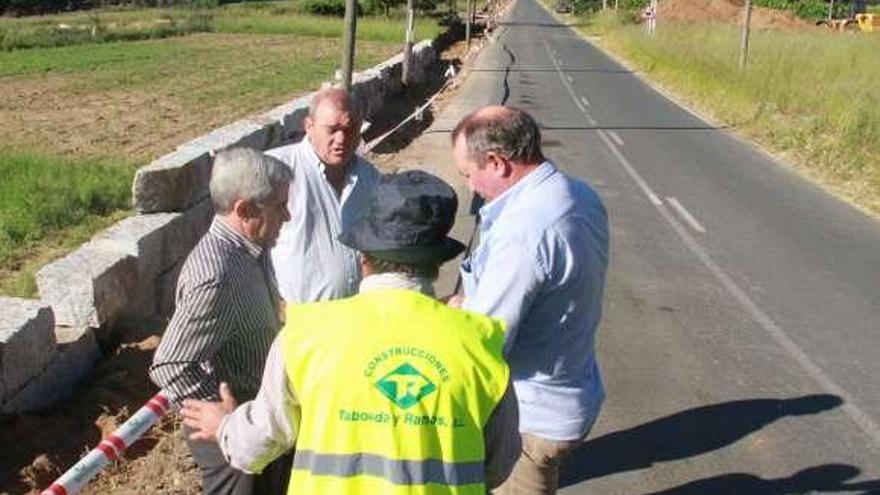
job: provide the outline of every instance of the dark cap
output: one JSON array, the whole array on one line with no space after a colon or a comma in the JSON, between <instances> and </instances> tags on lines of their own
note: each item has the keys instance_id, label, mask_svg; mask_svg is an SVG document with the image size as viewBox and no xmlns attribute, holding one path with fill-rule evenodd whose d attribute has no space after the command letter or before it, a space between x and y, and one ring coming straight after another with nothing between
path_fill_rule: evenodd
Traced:
<instances>
[{"instance_id":1,"label":"dark cap","mask_svg":"<svg viewBox=\"0 0 880 495\"><path fill-rule=\"evenodd\" d=\"M454 222L458 203L457 196L451 186L437 177L423 171L411 170L393 174L385 174L381 176L369 199L366 208L356 220L344 228L338 239L344 244L378 259L392 262L416 265L435 265L453 259L465 249L464 244L447 236Z\"/></svg>"}]
</instances>

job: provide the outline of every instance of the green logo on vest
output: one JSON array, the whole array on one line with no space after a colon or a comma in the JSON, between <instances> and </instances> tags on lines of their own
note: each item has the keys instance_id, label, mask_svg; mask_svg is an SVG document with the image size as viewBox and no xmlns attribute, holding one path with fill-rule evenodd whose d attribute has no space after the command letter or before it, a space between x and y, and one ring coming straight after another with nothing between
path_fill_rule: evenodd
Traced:
<instances>
[{"instance_id":1,"label":"green logo on vest","mask_svg":"<svg viewBox=\"0 0 880 495\"><path fill-rule=\"evenodd\" d=\"M375 383L375 385L379 391L402 409L406 409L417 403L423 398L435 391L437 387L414 367L407 362L400 366Z\"/></svg>"}]
</instances>

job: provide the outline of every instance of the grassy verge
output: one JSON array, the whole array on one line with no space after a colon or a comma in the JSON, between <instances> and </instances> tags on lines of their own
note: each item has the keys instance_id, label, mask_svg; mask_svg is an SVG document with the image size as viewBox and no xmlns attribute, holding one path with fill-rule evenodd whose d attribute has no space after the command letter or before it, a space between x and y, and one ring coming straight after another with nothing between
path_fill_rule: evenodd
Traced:
<instances>
[{"instance_id":1,"label":"grassy verge","mask_svg":"<svg viewBox=\"0 0 880 495\"><path fill-rule=\"evenodd\" d=\"M656 37L647 36L641 28L610 15L586 18L582 28L587 34L600 35L600 44L627 60L651 79L659 82L702 111L734 127L773 150L782 153L810 175L871 213L880 214L880 87L880 36L859 33L839 34L817 29L805 31L756 31L752 35L748 68L741 72L738 68L739 30L736 26L704 24L665 25L659 28Z\"/></svg>"},{"instance_id":2,"label":"grassy verge","mask_svg":"<svg viewBox=\"0 0 880 495\"><path fill-rule=\"evenodd\" d=\"M23 297L33 296L36 290L32 274L47 259L88 239L93 232L124 216L130 204L130 184L136 167L131 163L116 163L106 160L69 160L51 156L31 153L1 153L0 158L0 292ZM39 251L33 251L38 244Z\"/></svg>"}]
</instances>

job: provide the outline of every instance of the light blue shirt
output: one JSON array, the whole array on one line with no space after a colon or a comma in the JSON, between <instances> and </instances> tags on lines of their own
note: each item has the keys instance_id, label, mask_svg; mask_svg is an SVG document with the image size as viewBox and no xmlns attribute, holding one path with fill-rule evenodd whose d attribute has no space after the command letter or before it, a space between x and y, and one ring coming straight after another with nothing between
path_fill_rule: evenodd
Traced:
<instances>
[{"instance_id":1,"label":"light blue shirt","mask_svg":"<svg viewBox=\"0 0 880 495\"><path fill-rule=\"evenodd\" d=\"M465 308L503 319L507 324L505 350L511 369L520 408L520 431L551 440L574 440L584 437L595 422L604 399L604 390L595 354L595 335L601 314L601 304L608 261L608 229L606 212L598 195L585 183L560 172L549 162L545 162L481 209L480 244L462 265Z\"/></svg>"},{"instance_id":2,"label":"light blue shirt","mask_svg":"<svg viewBox=\"0 0 880 495\"><path fill-rule=\"evenodd\" d=\"M379 177L378 171L364 159L355 154L348 166L341 195L337 195L325 176L323 164L308 139L304 139L298 143L269 150L266 154L282 161L293 169L294 177L289 190L288 207L292 219L282 226L277 242L271 253L279 291L283 299L289 303L306 303L348 297L356 294L361 279L360 268L356 251L340 243L337 238L344 226L350 225L364 210Z\"/></svg>"}]
</instances>

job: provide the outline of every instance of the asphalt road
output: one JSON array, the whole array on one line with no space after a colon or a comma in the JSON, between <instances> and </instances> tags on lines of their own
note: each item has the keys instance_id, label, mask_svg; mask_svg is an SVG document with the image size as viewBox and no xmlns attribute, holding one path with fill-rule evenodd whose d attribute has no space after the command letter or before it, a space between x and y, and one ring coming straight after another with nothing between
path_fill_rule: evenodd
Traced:
<instances>
[{"instance_id":1,"label":"asphalt road","mask_svg":"<svg viewBox=\"0 0 880 495\"><path fill-rule=\"evenodd\" d=\"M459 111L483 103L501 102L529 110L544 127L544 151L565 171L591 182L608 205L612 228L612 255L599 348L609 398L589 441L565 467L562 494L705 494L880 493L880 224L829 195L747 143L680 108L551 16L533 0L518 0L492 45L479 58L457 105ZM455 125L441 116L429 132L441 133Z\"/></svg>"}]
</instances>

